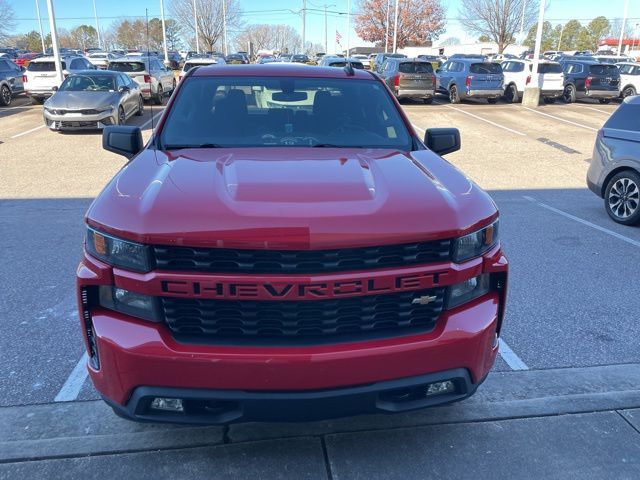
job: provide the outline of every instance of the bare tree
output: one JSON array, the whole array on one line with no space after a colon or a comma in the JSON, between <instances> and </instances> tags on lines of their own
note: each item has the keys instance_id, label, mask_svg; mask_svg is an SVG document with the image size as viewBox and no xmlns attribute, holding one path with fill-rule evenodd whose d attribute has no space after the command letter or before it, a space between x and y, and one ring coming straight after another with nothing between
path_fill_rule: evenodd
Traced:
<instances>
[{"instance_id":1,"label":"bare tree","mask_svg":"<svg viewBox=\"0 0 640 480\"><path fill-rule=\"evenodd\" d=\"M0 0L0 41L6 40L8 36L10 31L12 31L16 24L15 21L15 15L13 10L10 4L5 0Z\"/></svg>"},{"instance_id":2,"label":"bare tree","mask_svg":"<svg viewBox=\"0 0 640 480\"><path fill-rule=\"evenodd\" d=\"M293 52L299 52L301 49L301 38L295 29L290 26L282 24L257 24L249 26L236 36L235 43L239 50L246 50L250 42L255 51L267 49L271 50Z\"/></svg>"},{"instance_id":3,"label":"bare tree","mask_svg":"<svg viewBox=\"0 0 640 480\"><path fill-rule=\"evenodd\" d=\"M516 34L520 32L521 27L526 32L536 19L539 8L539 0L462 0L459 13L460 22L468 31L480 35L485 35L498 45L499 53L503 53L504 49L511 44L515 43Z\"/></svg>"},{"instance_id":4,"label":"bare tree","mask_svg":"<svg viewBox=\"0 0 640 480\"><path fill-rule=\"evenodd\" d=\"M198 28L199 38L204 45L209 50L214 50L214 46L219 43L223 36L223 0L195 0L198 20ZM177 21L182 28L183 32L187 33L191 36L195 37L193 0L172 0L170 8L172 15ZM225 4L227 31L241 29L242 25L242 11L238 0L225 0Z\"/></svg>"}]
</instances>

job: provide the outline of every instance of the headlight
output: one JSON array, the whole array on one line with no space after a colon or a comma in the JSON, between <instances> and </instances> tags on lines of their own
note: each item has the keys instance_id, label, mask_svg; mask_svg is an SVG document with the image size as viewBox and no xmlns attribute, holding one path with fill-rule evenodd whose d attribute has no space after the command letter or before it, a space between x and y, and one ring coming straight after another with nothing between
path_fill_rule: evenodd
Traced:
<instances>
[{"instance_id":1,"label":"headlight","mask_svg":"<svg viewBox=\"0 0 640 480\"><path fill-rule=\"evenodd\" d=\"M452 258L454 262L459 263L480 256L488 251L496 245L498 241L498 219L490 225L482 229L454 240L453 245L453 253Z\"/></svg>"},{"instance_id":2,"label":"headlight","mask_svg":"<svg viewBox=\"0 0 640 480\"><path fill-rule=\"evenodd\" d=\"M446 308L449 309L456 307L488 293L490 289L490 274L484 274L477 277L472 278L460 283L448 287L446 297Z\"/></svg>"},{"instance_id":3,"label":"headlight","mask_svg":"<svg viewBox=\"0 0 640 480\"><path fill-rule=\"evenodd\" d=\"M86 239L86 249L89 254L110 265L139 272L147 272L151 270L151 265L149 251L149 247L144 245L128 241L122 240L88 228Z\"/></svg>"},{"instance_id":4,"label":"headlight","mask_svg":"<svg viewBox=\"0 0 640 480\"><path fill-rule=\"evenodd\" d=\"M125 314L155 322L160 321L160 316L157 311L155 298L150 296L133 292L116 287L108 286L100 286L99 291L99 303L102 307Z\"/></svg>"}]
</instances>

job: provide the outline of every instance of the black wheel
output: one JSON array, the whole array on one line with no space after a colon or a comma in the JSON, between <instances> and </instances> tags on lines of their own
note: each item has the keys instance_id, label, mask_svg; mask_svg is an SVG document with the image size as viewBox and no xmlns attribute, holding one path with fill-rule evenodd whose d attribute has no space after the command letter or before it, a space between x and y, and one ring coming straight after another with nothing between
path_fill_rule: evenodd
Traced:
<instances>
[{"instance_id":1,"label":"black wheel","mask_svg":"<svg viewBox=\"0 0 640 480\"><path fill-rule=\"evenodd\" d=\"M452 85L449 90L449 97L450 103L455 104L461 103L460 102L460 98L459 96L457 87L454 85Z\"/></svg>"},{"instance_id":2,"label":"black wheel","mask_svg":"<svg viewBox=\"0 0 640 480\"><path fill-rule=\"evenodd\" d=\"M12 98L12 93L8 86L7 85L3 85L0 89L0 105L4 106L8 106L11 104Z\"/></svg>"},{"instance_id":3,"label":"black wheel","mask_svg":"<svg viewBox=\"0 0 640 480\"><path fill-rule=\"evenodd\" d=\"M619 173L611 178L606 187L604 198L605 208L610 217L616 222L625 225L634 225L640 223L640 175L630 169Z\"/></svg>"},{"instance_id":4,"label":"black wheel","mask_svg":"<svg viewBox=\"0 0 640 480\"><path fill-rule=\"evenodd\" d=\"M424 104L432 104L433 102L433 97L427 97L429 98L424 98L423 101Z\"/></svg>"},{"instance_id":5,"label":"black wheel","mask_svg":"<svg viewBox=\"0 0 640 480\"><path fill-rule=\"evenodd\" d=\"M505 98L508 103L517 103L519 100L519 94L516 85L511 84L507 89L505 93Z\"/></svg>"},{"instance_id":6,"label":"black wheel","mask_svg":"<svg viewBox=\"0 0 640 480\"><path fill-rule=\"evenodd\" d=\"M573 103L576 101L576 91L574 86L570 84L566 86L565 87L562 98L564 102L568 104Z\"/></svg>"},{"instance_id":7,"label":"black wheel","mask_svg":"<svg viewBox=\"0 0 640 480\"><path fill-rule=\"evenodd\" d=\"M124 109L121 107L119 107L118 114L118 125L124 125L126 122L126 115Z\"/></svg>"},{"instance_id":8,"label":"black wheel","mask_svg":"<svg viewBox=\"0 0 640 480\"><path fill-rule=\"evenodd\" d=\"M623 90L622 95L623 98L636 95L637 93L634 87L632 86L628 86Z\"/></svg>"},{"instance_id":9,"label":"black wheel","mask_svg":"<svg viewBox=\"0 0 640 480\"><path fill-rule=\"evenodd\" d=\"M157 88L157 93L153 100L153 102L157 105L162 105L163 101L164 93L162 85L160 83Z\"/></svg>"},{"instance_id":10,"label":"black wheel","mask_svg":"<svg viewBox=\"0 0 640 480\"><path fill-rule=\"evenodd\" d=\"M32 97L31 99L33 104L41 105L43 104L45 100L44 98L36 97Z\"/></svg>"},{"instance_id":11,"label":"black wheel","mask_svg":"<svg viewBox=\"0 0 640 480\"><path fill-rule=\"evenodd\" d=\"M543 99L544 103L548 104L552 104L555 103L556 99L556 97L544 97Z\"/></svg>"},{"instance_id":12,"label":"black wheel","mask_svg":"<svg viewBox=\"0 0 640 480\"><path fill-rule=\"evenodd\" d=\"M498 98L487 98L487 102L490 104L497 104L498 100Z\"/></svg>"},{"instance_id":13,"label":"black wheel","mask_svg":"<svg viewBox=\"0 0 640 480\"><path fill-rule=\"evenodd\" d=\"M605 98L600 98L602 99L598 99L600 104L609 104L611 101L611 99Z\"/></svg>"},{"instance_id":14,"label":"black wheel","mask_svg":"<svg viewBox=\"0 0 640 480\"><path fill-rule=\"evenodd\" d=\"M144 112L144 100L142 96L140 96L139 99L139 103L138 108L136 112L136 116L142 116Z\"/></svg>"}]
</instances>

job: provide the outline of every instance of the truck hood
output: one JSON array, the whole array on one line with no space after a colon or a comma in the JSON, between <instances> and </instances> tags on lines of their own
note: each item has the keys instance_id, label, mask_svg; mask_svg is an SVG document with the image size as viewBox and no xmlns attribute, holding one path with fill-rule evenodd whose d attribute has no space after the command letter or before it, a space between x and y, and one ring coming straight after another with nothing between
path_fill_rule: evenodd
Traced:
<instances>
[{"instance_id":1,"label":"truck hood","mask_svg":"<svg viewBox=\"0 0 640 480\"><path fill-rule=\"evenodd\" d=\"M497 217L497 209L490 197L449 163L430 151L405 153L393 150L282 148L186 149L169 153L147 149L120 171L93 203L87 215L87 222L92 226L123 238L153 244L268 249L326 249L413 242L455 237L481 227Z\"/></svg>"}]
</instances>

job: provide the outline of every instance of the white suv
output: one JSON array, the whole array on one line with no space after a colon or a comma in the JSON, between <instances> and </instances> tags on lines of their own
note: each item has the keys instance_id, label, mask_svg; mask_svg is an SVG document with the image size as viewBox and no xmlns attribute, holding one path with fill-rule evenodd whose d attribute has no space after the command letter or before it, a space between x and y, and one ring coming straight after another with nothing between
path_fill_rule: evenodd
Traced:
<instances>
[{"instance_id":1,"label":"white suv","mask_svg":"<svg viewBox=\"0 0 640 480\"><path fill-rule=\"evenodd\" d=\"M183 80L182 79L191 68L202 66L206 66L222 64L226 64L225 60L220 57L213 58L201 57L193 57L188 60L186 60L181 71L179 75L179 80Z\"/></svg>"},{"instance_id":2,"label":"white suv","mask_svg":"<svg viewBox=\"0 0 640 480\"><path fill-rule=\"evenodd\" d=\"M36 58L31 60L23 76L24 88L27 95L31 98L34 103L42 104L49 97L53 95L54 91L54 87L59 87L61 83L56 76L55 61L53 56L47 56ZM96 67L83 57L63 57L61 61L64 79L71 74L79 71L95 69Z\"/></svg>"},{"instance_id":3,"label":"white suv","mask_svg":"<svg viewBox=\"0 0 640 480\"><path fill-rule=\"evenodd\" d=\"M628 62L616 63L619 70L621 79L620 82L620 87L621 97L625 98L629 96L637 95L640 90L640 64Z\"/></svg>"},{"instance_id":4,"label":"white suv","mask_svg":"<svg viewBox=\"0 0 640 480\"><path fill-rule=\"evenodd\" d=\"M159 105L162 104L164 96L170 93L175 89L176 81L172 70L167 68L154 56L131 55L112 60L108 65L108 69L125 73L138 83L140 87L142 95L145 100L150 100Z\"/></svg>"},{"instance_id":5,"label":"white suv","mask_svg":"<svg viewBox=\"0 0 640 480\"><path fill-rule=\"evenodd\" d=\"M531 80L533 62L529 60L508 60L501 63L502 69L504 75L505 99L510 103L521 101L525 88ZM541 96L546 103L552 103L563 95L564 87L564 76L560 63L549 61L540 61L538 67L538 83L541 90Z\"/></svg>"}]
</instances>

